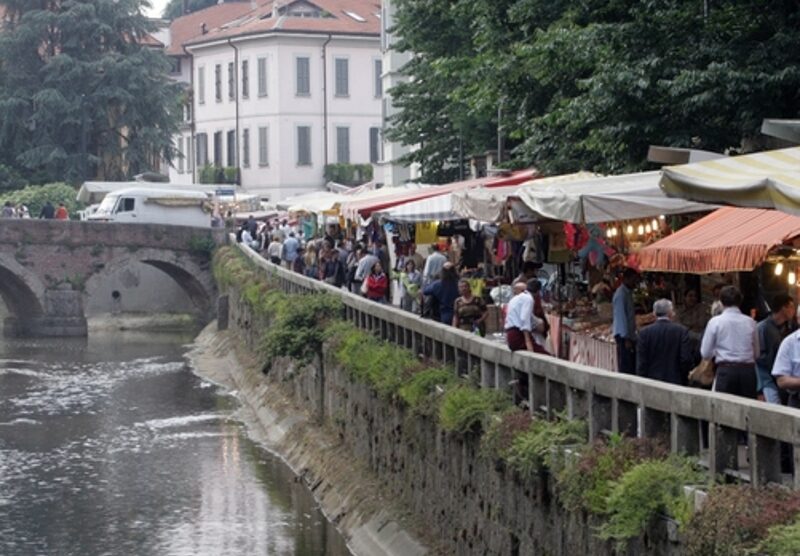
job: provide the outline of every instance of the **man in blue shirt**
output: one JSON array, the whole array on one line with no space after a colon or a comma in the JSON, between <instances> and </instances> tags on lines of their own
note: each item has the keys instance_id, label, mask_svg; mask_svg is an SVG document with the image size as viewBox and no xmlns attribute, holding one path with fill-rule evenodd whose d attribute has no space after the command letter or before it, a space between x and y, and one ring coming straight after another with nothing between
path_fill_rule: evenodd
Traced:
<instances>
[{"instance_id":1,"label":"man in blue shirt","mask_svg":"<svg viewBox=\"0 0 800 556\"><path fill-rule=\"evenodd\" d=\"M633 268L626 268L623 274L622 283L615 292L612 300L613 308L613 334L617 347L618 371L621 373L636 374L636 327L634 306L632 292L639 279L638 273Z\"/></svg>"},{"instance_id":2,"label":"man in blue shirt","mask_svg":"<svg viewBox=\"0 0 800 556\"><path fill-rule=\"evenodd\" d=\"M291 269L294 261L297 256L300 245L299 241L295 238L295 234L293 231L289 233L289 237L283 242L282 251L282 258L287 268Z\"/></svg>"}]
</instances>

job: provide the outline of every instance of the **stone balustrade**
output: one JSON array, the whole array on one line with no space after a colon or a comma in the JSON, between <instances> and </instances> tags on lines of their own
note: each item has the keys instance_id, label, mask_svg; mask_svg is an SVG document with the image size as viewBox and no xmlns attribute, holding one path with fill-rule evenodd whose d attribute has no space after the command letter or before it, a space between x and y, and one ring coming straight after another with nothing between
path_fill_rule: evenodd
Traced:
<instances>
[{"instance_id":1,"label":"stone balustrade","mask_svg":"<svg viewBox=\"0 0 800 556\"><path fill-rule=\"evenodd\" d=\"M243 252L274 279L286 293L328 292L339 295L344 303L346 319L362 329L373 331L385 340L407 348L420 356L451 365L461 374L478 371L483 387L511 389L512 381L527 378L529 407L548 415L558 412L588 421L590 437L616 432L635 436L668 438L673 452L696 456L716 475L723 474L760 485L770 482L783 482L800 489L800 471L796 471L790 476L781 473L781 442L794 447L794 469L800 470L800 410L694 388L683 387L629 375L624 375L529 352L510 352L505 345L419 317L391 306L379 304L318 281L297 274L272 264L250 249L239 245ZM702 434L707 425L708 435Z\"/></svg>"}]
</instances>

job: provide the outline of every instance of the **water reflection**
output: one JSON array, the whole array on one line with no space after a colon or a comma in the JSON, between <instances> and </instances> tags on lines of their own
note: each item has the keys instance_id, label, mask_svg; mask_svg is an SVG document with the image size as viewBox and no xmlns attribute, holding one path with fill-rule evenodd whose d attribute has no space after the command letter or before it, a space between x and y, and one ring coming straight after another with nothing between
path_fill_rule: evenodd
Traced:
<instances>
[{"instance_id":1,"label":"water reflection","mask_svg":"<svg viewBox=\"0 0 800 556\"><path fill-rule=\"evenodd\" d=\"M0 344L0 554L8 556L40 554L65 555L249 555L254 554L347 555L343 540L322 515L306 488L296 481L288 468L248 439L239 420L238 401L192 374L183 359L188 336L127 334L95 335L89 340L7 340Z\"/></svg>"}]
</instances>

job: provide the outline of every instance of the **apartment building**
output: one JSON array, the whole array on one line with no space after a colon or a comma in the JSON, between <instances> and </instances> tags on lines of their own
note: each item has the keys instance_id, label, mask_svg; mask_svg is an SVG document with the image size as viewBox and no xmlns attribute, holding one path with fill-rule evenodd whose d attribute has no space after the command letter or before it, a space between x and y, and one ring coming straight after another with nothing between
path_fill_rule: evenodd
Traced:
<instances>
[{"instance_id":1,"label":"apartment building","mask_svg":"<svg viewBox=\"0 0 800 556\"><path fill-rule=\"evenodd\" d=\"M169 171L172 183L197 183L209 167L224 168L228 178L272 201L323 188L326 164L378 164L381 154L381 97L383 89L380 38L380 4L367 0L326 0L283 2L250 1L220 4L175 20L171 26L168 53L174 61L174 77L187 85L183 127L175 142L181 154Z\"/></svg>"}]
</instances>

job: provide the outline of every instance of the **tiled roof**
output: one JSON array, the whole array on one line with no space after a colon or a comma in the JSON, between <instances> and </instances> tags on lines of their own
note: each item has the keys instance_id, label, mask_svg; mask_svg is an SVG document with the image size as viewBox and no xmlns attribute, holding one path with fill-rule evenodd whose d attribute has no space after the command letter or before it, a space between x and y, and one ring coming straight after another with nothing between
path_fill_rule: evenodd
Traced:
<instances>
[{"instance_id":1,"label":"tiled roof","mask_svg":"<svg viewBox=\"0 0 800 556\"><path fill-rule=\"evenodd\" d=\"M192 45L227 38L272 32L291 33L331 33L338 34L380 36L380 4L378 0L297 0L293 2L275 2L283 15L277 15L278 9L273 9L273 1L237 18L229 20L227 25L222 24L213 29L209 27L207 35L193 37L183 44ZM312 6L324 15L321 17L303 17L288 15L284 12L290 11L293 5Z\"/></svg>"},{"instance_id":2,"label":"tiled roof","mask_svg":"<svg viewBox=\"0 0 800 556\"><path fill-rule=\"evenodd\" d=\"M199 11L176 18L170 25L170 44L165 53L172 55L184 55L183 45L196 38L203 37L203 24L209 33L223 25L239 18L252 11L252 4L250 0L234 2L228 2L214 5ZM256 5L260 7L267 3L271 4L271 0L257 0Z\"/></svg>"}]
</instances>

